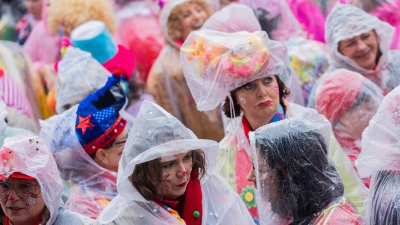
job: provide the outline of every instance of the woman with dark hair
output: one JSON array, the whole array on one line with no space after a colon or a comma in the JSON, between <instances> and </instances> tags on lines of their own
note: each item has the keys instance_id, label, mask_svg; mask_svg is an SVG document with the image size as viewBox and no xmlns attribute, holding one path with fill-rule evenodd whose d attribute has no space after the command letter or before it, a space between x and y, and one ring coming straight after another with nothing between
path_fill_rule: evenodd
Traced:
<instances>
[{"instance_id":1,"label":"woman with dark hair","mask_svg":"<svg viewBox=\"0 0 400 225\"><path fill-rule=\"evenodd\" d=\"M292 118L262 127L249 134L254 157L253 168L248 175L248 179L255 182L257 186L257 200L261 224L347 224L361 224L362 219L353 205L344 195L344 187L339 174L331 163L327 156L330 128L330 124L321 114L310 118Z\"/></svg>"},{"instance_id":2,"label":"woman with dark hair","mask_svg":"<svg viewBox=\"0 0 400 225\"><path fill-rule=\"evenodd\" d=\"M98 224L166 224L170 225L233 224L252 224L252 219L239 197L224 179L213 172L218 152L218 142L197 138L192 131L187 128L178 120L159 106L145 100L136 119L135 125L128 138L119 166L117 187L119 195L108 205L98 218Z\"/></svg>"},{"instance_id":3,"label":"woman with dark hair","mask_svg":"<svg viewBox=\"0 0 400 225\"><path fill-rule=\"evenodd\" d=\"M369 192L369 198L366 205L366 212L365 219L367 224L382 225L390 224L395 225L400 224L400 144L400 133L399 129L400 125L400 87L397 87L384 98L375 115L370 121L368 126L363 133L361 144L362 150L356 162L356 166L358 170L360 177L364 178L372 176Z\"/></svg>"},{"instance_id":4,"label":"woman with dark hair","mask_svg":"<svg viewBox=\"0 0 400 225\"><path fill-rule=\"evenodd\" d=\"M249 158L251 150L248 138L248 133L255 130L264 125L282 120L288 117L293 117L308 114L312 116L318 115L314 110L305 108L296 104L287 102L285 98L290 92L286 85L291 75L289 67L289 61L286 49L281 43L269 39L265 32L259 31L252 33L245 32L227 33L205 30L191 33L181 49L181 63L190 88L199 110L211 110L223 102L223 110L226 116L232 119L227 128L228 133L220 143L220 148L216 170L221 175L226 178L235 191L237 191L252 215L256 223L258 223L257 209L254 194L255 190L253 183L246 180L247 173L252 167ZM342 167L347 166L341 161L345 154L334 139L330 144L329 153L337 166ZM345 170L340 174L346 178L346 193L353 197L360 194L352 190L357 188L353 182L357 175L350 174Z\"/></svg>"}]
</instances>

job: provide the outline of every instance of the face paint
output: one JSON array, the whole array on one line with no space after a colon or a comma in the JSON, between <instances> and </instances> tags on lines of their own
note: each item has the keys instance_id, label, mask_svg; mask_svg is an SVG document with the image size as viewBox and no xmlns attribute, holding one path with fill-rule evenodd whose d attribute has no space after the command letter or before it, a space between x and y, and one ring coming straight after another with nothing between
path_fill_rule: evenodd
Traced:
<instances>
[{"instance_id":1,"label":"face paint","mask_svg":"<svg viewBox=\"0 0 400 225\"><path fill-rule=\"evenodd\" d=\"M279 94L279 88L278 84L275 84L274 88L275 92L275 93Z\"/></svg>"},{"instance_id":2,"label":"face paint","mask_svg":"<svg viewBox=\"0 0 400 225\"><path fill-rule=\"evenodd\" d=\"M37 201L38 195L34 193L31 192L28 197L28 204L30 205L34 205Z\"/></svg>"},{"instance_id":3,"label":"face paint","mask_svg":"<svg viewBox=\"0 0 400 225\"><path fill-rule=\"evenodd\" d=\"M173 177L169 174L171 173L168 173L164 172L162 176L162 181L163 183L166 188L169 188L168 183L170 183L172 178Z\"/></svg>"},{"instance_id":4,"label":"face paint","mask_svg":"<svg viewBox=\"0 0 400 225\"><path fill-rule=\"evenodd\" d=\"M246 104L246 99L239 95L239 100L244 104Z\"/></svg>"}]
</instances>

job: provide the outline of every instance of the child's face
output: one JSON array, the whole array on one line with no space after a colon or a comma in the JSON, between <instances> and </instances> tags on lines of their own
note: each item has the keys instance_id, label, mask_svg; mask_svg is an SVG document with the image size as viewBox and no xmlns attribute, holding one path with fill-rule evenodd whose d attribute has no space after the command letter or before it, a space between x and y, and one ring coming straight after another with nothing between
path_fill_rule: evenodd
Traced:
<instances>
[{"instance_id":1,"label":"child's face","mask_svg":"<svg viewBox=\"0 0 400 225\"><path fill-rule=\"evenodd\" d=\"M182 39L186 39L190 32L195 30L199 30L205 22L207 20L208 16L206 12L202 6L196 3L191 3L189 4L188 4L184 7L180 16L180 20L182 31Z\"/></svg>"},{"instance_id":2,"label":"child's face","mask_svg":"<svg viewBox=\"0 0 400 225\"><path fill-rule=\"evenodd\" d=\"M379 106L374 100L370 99L370 100L364 102L352 110L348 112L339 119L340 122L346 129L354 138L361 139L364 129L368 126L369 122L371 119L376 113Z\"/></svg>"}]
</instances>

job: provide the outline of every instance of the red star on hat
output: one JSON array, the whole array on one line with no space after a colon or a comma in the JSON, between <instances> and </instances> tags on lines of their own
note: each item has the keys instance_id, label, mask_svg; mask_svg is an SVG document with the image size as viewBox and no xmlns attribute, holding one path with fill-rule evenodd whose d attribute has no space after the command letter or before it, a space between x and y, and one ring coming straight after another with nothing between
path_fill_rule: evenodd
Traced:
<instances>
[{"instance_id":1,"label":"red star on hat","mask_svg":"<svg viewBox=\"0 0 400 225\"><path fill-rule=\"evenodd\" d=\"M90 115L85 118L84 118L80 116L79 117L79 123L76 127L76 129L82 129L82 134L84 134L87 128L91 128L95 127L91 122L90 124L90 120L92 115Z\"/></svg>"}]
</instances>

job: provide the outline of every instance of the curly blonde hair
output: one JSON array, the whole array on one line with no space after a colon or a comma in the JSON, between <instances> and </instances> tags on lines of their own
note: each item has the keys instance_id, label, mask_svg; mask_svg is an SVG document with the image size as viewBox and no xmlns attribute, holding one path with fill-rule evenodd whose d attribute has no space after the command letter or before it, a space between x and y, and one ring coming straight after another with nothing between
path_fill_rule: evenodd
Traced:
<instances>
[{"instance_id":1,"label":"curly blonde hair","mask_svg":"<svg viewBox=\"0 0 400 225\"><path fill-rule=\"evenodd\" d=\"M115 14L113 10L113 7L109 0L50 0L50 4L47 9L47 19L48 27L50 31L56 33L62 23L64 29L65 35L69 37L73 29L82 24L88 21L93 20L99 20L104 22L108 28L111 34L115 34L117 25Z\"/></svg>"},{"instance_id":2,"label":"curly blonde hair","mask_svg":"<svg viewBox=\"0 0 400 225\"><path fill-rule=\"evenodd\" d=\"M211 11L209 7L205 1L203 0L192 0L188 2L186 2L177 6L172 10L170 15L168 18L167 26L168 28L168 35L175 41L182 38L182 28L180 23L180 19L179 15L183 12L181 11L190 4L197 4L201 6L207 14L207 18L211 15Z\"/></svg>"}]
</instances>

